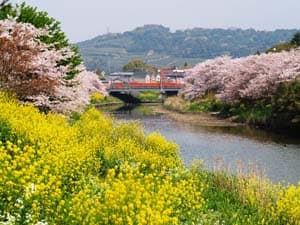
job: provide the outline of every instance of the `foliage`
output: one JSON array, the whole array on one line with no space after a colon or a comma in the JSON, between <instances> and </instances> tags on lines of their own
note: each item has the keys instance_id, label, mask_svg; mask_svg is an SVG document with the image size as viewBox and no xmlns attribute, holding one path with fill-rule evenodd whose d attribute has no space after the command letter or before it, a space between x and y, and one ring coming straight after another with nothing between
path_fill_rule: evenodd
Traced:
<instances>
[{"instance_id":1,"label":"foliage","mask_svg":"<svg viewBox=\"0 0 300 225\"><path fill-rule=\"evenodd\" d=\"M275 209L279 210L277 212L273 212L274 214L278 214L282 221L283 221L288 224L289 223L300 224L300 212L299 208L300 194L300 188L293 185L291 185L287 189L279 191L279 196L276 202L276 203Z\"/></svg>"},{"instance_id":2,"label":"foliage","mask_svg":"<svg viewBox=\"0 0 300 225\"><path fill-rule=\"evenodd\" d=\"M220 101L220 100L216 98L214 94L210 93L208 93L205 98L200 98L190 102L189 106L187 107L187 111L198 112L222 112L227 109L226 108L225 104Z\"/></svg>"},{"instance_id":3,"label":"foliage","mask_svg":"<svg viewBox=\"0 0 300 225\"><path fill-rule=\"evenodd\" d=\"M95 104L103 102L105 99L107 97L102 94L98 92L96 92L92 94L91 97L91 104Z\"/></svg>"},{"instance_id":4,"label":"foliage","mask_svg":"<svg viewBox=\"0 0 300 225\"><path fill-rule=\"evenodd\" d=\"M184 112L187 111L190 105L190 102L187 101L180 97L174 96L173 96L165 99L163 106L167 109L176 111L180 112Z\"/></svg>"},{"instance_id":5,"label":"foliage","mask_svg":"<svg viewBox=\"0 0 300 225\"><path fill-rule=\"evenodd\" d=\"M219 112L225 110L222 108L226 107L224 103L223 103L219 100L213 95L212 94L208 94L205 98L202 98L196 99L192 101L188 101L179 96L168 97L164 102L164 107L170 110L172 110L177 111L181 113L190 112Z\"/></svg>"},{"instance_id":6,"label":"foliage","mask_svg":"<svg viewBox=\"0 0 300 225\"><path fill-rule=\"evenodd\" d=\"M300 45L300 32L297 32L293 37L290 43L293 45L296 45L298 48Z\"/></svg>"},{"instance_id":7,"label":"foliage","mask_svg":"<svg viewBox=\"0 0 300 225\"><path fill-rule=\"evenodd\" d=\"M223 106L222 110L221 111L221 115L228 117L231 117L231 119L238 122L242 122L254 125L268 127L272 126L275 127L275 124L276 120L271 123L272 113L272 107L268 100L259 100L261 101L251 102L244 102L228 105Z\"/></svg>"},{"instance_id":8,"label":"foliage","mask_svg":"<svg viewBox=\"0 0 300 225\"><path fill-rule=\"evenodd\" d=\"M182 30L171 32L168 28L158 25L147 25L124 33L102 35L86 41L77 44L85 60L87 68L93 70L97 68L101 68L106 71L117 71L121 70L123 65L132 60L137 59L141 59L152 64L157 67L166 65L173 66L178 66L182 65L186 62L194 65L201 61L224 55L230 55L234 57L240 57L255 54L257 51L264 52L273 45L283 41L289 41L298 30L257 31L253 29L241 30L243 29L210 29L198 28Z\"/></svg>"},{"instance_id":9,"label":"foliage","mask_svg":"<svg viewBox=\"0 0 300 225\"><path fill-rule=\"evenodd\" d=\"M272 97L272 101L271 101L273 112L273 116L272 120L276 121L277 126L280 127L300 127L300 113L299 115L300 109L300 83L299 79L294 81L280 84L275 95Z\"/></svg>"},{"instance_id":10,"label":"foliage","mask_svg":"<svg viewBox=\"0 0 300 225\"><path fill-rule=\"evenodd\" d=\"M13 6L11 3L1 5L0 10L0 19L5 20L10 18L14 18L17 22L22 23L30 23L35 27L39 29L47 29L48 33L43 34L38 37L41 42L47 45L50 49L55 48L56 50L60 50L64 48L69 48L71 51L65 59L59 61L59 65L68 66L68 70L66 74L68 78L72 78L80 72L77 67L83 62L78 52L77 47L71 45L68 40L65 34L61 29L59 22L53 18L49 17L47 13L38 11L37 8L29 6L24 3L20 5Z\"/></svg>"},{"instance_id":11,"label":"foliage","mask_svg":"<svg viewBox=\"0 0 300 225\"><path fill-rule=\"evenodd\" d=\"M273 53L285 51L290 51L296 48L296 45L286 42L278 44L277 44L273 46L266 51L266 53Z\"/></svg>"},{"instance_id":12,"label":"foliage","mask_svg":"<svg viewBox=\"0 0 300 225\"><path fill-rule=\"evenodd\" d=\"M290 42L285 42L277 44L268 49L266 52L267 53L287 51L291 51L291 50L295 49L300 46L300 32L297 32L293 37Z\"/></svg>"},{"instance_id":13,"label":"foliage","mask_svg":"<svg viewBox=\"0 0 300 225\"><path fill-rule=\"evenodd\" d=\"M140 60L133 60L127 63L127 64L123 66L123 71L128 72L143 72L156 73L156 68L152 66L145 63L144 61Z\"/></svg>"},{"instance_id":14,"label":"foliage","mask_svg":"<svg viewBox=\"0 0 300 225\"><path fill-rule=\"evenodd\" d=\"M90 97L90 103L95 105L100 104L100 108L102 104L104 106L106 105L117 104L115 105L122 104L124 103L119 99L115 97L108 95L104 95L107 93L94 92Z\"/></svg>"},{"instance_id":15,"label":"foliage","mask_svg":"<svg viewBox=\"0 0 300 225\"><path fill-rule=\"evenodd\" d=\"M139 99L143 102L160 102L162 100L162 96L160 92L156 91L143 91L142 93L141 91L137 97Z\"/></svg>"},{"instance_id":16,"label":"foliage","mask_svg":"<svg viewBox=\"0 0 300 225\"><path fill-rule=\"evenodd\" d=\"M276 125L272 124L278 121L272 121L272 107L269 99L252 102L244 101L232 104L225 103L215 98L208 98L206 97L190 103L188 111L199 112L216 112L219 117L225 118L229 118L233 121L237 122L241 122L249 124L267 127Z\"/></svg>"},{"instance_id":17,"label":"foliage","mask_svg":"<svg viewBox=\"0 0 300 225\"><path fill-rule=\"evenodd\" d=\"M129 62L127 62L129 63L123 66L123 71L130 72L137 72L146 71L147 65L146 63L141 60L134 60Z\"/></svg>"},{"instance_id":18,"label":"foliage","mask_svg":"<svg viewBox=\"0 0 300 225\"><path fill-rule=\"evenodd\" d=\"M258 169L254 164L242 165L242 162L237 162L235 175L228 175L228 168L224 168L224 162L218 158L213 164L213 171L209 171L201 165L194 168L201 172L201 176L208 187L202 192L206 202L205 214L203 224L251 224L255 225L260 224L271 224L275 225L286 224L290 224L299 225L300 223L298 211L300 185L295 185L283 186L279 184L274 185L268 180L262 177ZM291 216L289 219L287 215Z\"/></svg>"}]
</instances>

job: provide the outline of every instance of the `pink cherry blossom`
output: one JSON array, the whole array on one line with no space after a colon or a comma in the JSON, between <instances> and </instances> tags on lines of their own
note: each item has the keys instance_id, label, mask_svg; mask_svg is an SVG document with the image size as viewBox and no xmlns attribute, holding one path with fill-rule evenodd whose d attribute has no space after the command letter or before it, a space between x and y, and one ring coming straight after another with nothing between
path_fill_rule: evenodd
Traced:
<instances>
[{"instance_id":1,"label":"pink cherry blossom","mask_svg":"<svg viewBox=\"0 0 300 225\"><path fill-rule=\"evenodd\" d=\"M47 107L53 111L62 112L79 110L89 103L89 97L91 93L98 92L106 94L105 88L96 74L87 71L83 65L78 66L76 69L81 72L72 80L65 79L66 74L69 70L68 66L62 65L58 62L70 58L74 53L70 47L66 47L57 51L53 46L39 41L39 36L48 34L48 31L44 29L36 29L33 25L26 23L19 23L12 19L0 21L0 40L1 46L0 53L0 89L7 89L16 93L19 98L24 101L30 101L37 106Z\"/></svg>"},{"instance_id":2,"label":"pink cherry blossom","mask_svg":"<svg viewBox=\"0 0 300 225\"><path fill-rule=\"evenodd\" d=\"M184 97L191 100L200 97L204 96L207 92L211 92L215 93L217 97L226 102L233 102L238 101L244 98L251 99L258 99L270 96L274 94L277 88L280 83L290 81L295 79L299 79L300 69L300 50L299 49L289 52L273 53L257 55L233 59L227 56L217 58L212 60L208 60L195 66L195 67L187 71L184 87L181 92Z\"/></svg>"}]
</instances>

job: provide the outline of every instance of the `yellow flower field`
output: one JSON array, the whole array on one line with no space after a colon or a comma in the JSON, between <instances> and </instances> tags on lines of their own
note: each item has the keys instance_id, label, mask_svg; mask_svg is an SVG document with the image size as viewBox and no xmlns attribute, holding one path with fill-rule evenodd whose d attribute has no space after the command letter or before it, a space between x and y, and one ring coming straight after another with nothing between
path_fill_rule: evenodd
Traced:
<instances>
[{"instance_id":1,"label":"yellow flower field","mask_svg":"<svg viewBox=\"0 0 300 225\"><path fill-rule=\"evenodd\" d=\"M84 113L79 120L69 124L67 119L62 116L50 114L46 115L39 113L34 107L21 105L14 100L9 99L5 94L1 94L0 106L1 110L0 119L2 128L1 133L5 133L0 145L0 220L7 222L8 218L16 224L35 224L40 221L49 224L178 224L182 220L186 220L188 214L193 212L195 216L189 216L189 221L194 221L203 203L201 193L204 187L197 175L185 170L177 154L178 149L176 145L167 141L161 136L155 133L145 136L140 126L136 124L118 124L111 118L105 117L95 109L91 109Z\"/></svg>"},{"instance_id":2,"label":"yellow flower field","mask_svg":"<svg viewBox=\"0 0 300 225\"><path fill-rule=\"evenodd\" d=\"M40 113L34 106L22 105L6 94L0 93L0 224L136 224L222 224L246 224L276 224L299 224L300 186L276 187L265 183L261 184L254 180L241 178L225 190L220 182L216 182L215 176L204 170L185 168L179 156L177 145L168 141L158 133L145 135L140 125L136 123L120 123L92 108L88 110L77 119L72 121L62 115ZM238 211L230 207L235 205L249 211ZM230 191L234 194L230 202L226 191ZM224 180L232 179L227 175ZM251 211L257 214L246 214Z\"/></svg>"}]
</instances>

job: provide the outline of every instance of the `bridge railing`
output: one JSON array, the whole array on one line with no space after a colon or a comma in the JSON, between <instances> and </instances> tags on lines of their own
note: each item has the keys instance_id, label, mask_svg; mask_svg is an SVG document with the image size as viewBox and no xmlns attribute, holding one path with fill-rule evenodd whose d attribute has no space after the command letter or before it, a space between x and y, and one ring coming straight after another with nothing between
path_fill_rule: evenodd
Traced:
<instances>
[{"instance_id":1,"label":"bridge railing","mask_svg":"<svg viewBox=\"0 0 300 225\"><path fill-rule=\"evenodd\" d=\"M176 88L180 89L182 86L182 84L178 83L170 82L166 82L158 83L160 82L154 83L150 83L134 82L131 82L127 83L113 83L109 85L109 89L159 89L172 88Z\"/></svg>"}]
</instances>

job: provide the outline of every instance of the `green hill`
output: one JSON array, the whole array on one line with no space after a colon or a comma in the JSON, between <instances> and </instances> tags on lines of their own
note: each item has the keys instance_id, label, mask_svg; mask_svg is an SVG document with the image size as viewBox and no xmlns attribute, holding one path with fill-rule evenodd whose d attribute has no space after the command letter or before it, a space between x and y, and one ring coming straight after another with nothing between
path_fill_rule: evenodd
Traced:
<instances>
[{"instance_id":1,"label":"green hill","mask_svg":"<svg viewBox=\"0 0 300 225\"><path fill-rule=\"evenodd\" d=\"M92 70L99 68L106 71L116 71L121 69L124 64L133 59L141 59L150 64L157 66L179 66L185 63L194 64L203 60L217 57L223 55L230 55L234 57L239 57L254 54L258 51L264 51L276 44L290 40L298 30L294 29L287 30L283 29L272 31L257 31L253 29L248 29L244 30L236 28L232 29L212 29L196 28L171 32L170 29L160 25L146 25L127 32L111 34L101 35L89 40L77 43L84 58L87 67Z\"/></svg>"}]
</instances>

